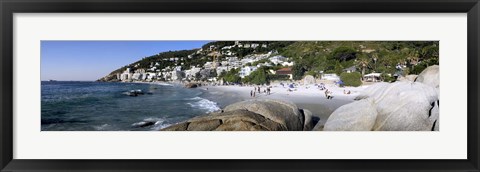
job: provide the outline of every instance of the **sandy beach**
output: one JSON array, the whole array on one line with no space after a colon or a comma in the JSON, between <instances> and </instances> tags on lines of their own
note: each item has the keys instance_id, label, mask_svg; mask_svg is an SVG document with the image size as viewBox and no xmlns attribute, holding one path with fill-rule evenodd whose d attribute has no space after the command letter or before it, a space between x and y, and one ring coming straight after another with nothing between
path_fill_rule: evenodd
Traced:
<instances>
[{"instance_id":1,"label":"sandy beach","mask_svg":"<svg viewBox=\"0 0 480 172\"><path fill-rule=\"evenodd\" d=\"M363 90L369 86L351 87L339 87L333 84L325 84L326 89L332 92L333 99L327 99L325 95L325 90L321 90L313 84L309 85L298 84L295 88L290 88L291 92L287 86L288 85L283 86L278 83L274 83L269 86L271 86L271 91L270 95L264 93L265 86L261 86L261 93L256 92L255 98L250 96L250 92L254 90L254 86L204 86L199 88L202 89L213 95L218 94L222 94L221 98L230 97L227 104L234 103L233 101L239 101L253 99L272 99L287 100L293 102L300 108L310 110L314 116L314 122L317 122L322 125L325 123L329 116L334 110L343 105L354 101L353 99ZM346 92L350 91L350 94L344 94L344 89ZM215 100L214 101L220 102L223 100ZM222 95L224 94L228 94L228 96Z\"/></svg>"}]
</instances>

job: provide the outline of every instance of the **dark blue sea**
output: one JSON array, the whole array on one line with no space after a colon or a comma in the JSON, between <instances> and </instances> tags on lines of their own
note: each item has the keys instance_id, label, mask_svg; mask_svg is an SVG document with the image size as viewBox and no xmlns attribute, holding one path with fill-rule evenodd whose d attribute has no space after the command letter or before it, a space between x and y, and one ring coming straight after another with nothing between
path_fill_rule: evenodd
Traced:
<instances>
[{"instance_id":1,"label":"dark blue sea","mask_svg":"<svg viewBox=\"0 0 480 172\"><path fill-rule=\"evenodd\" d=\"M157 130L179 122L184 121L193 117L206 114L210 112L218 110L228 104L237 101L233 99L220 102L223 98L221 93L211 94L203 88L186 89L179 85L162 84L129 83L83 82L43 81L41 84L41 131L146 131ZM141 90L144 95L132 96L127 94L131 90Z\"/></svg>"}]
</instances>

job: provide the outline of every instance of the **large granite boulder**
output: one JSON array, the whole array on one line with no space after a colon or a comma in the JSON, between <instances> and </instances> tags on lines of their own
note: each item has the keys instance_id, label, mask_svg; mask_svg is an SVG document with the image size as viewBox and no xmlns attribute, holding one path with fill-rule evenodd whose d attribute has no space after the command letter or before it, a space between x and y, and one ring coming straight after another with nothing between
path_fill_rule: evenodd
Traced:
<instances>
[{"instance_id":1,"label":"large granite boulder","mask_svg":"<svg viewBox=\"0 0 480 172\"><path fill-rule=\"evenodd\" d=\"M418 76L419 75L408 75L404 77L400 77L396 80L399 81L410 81L414 82Z\"/></svg>"},{"instance_id":2,"label":"large granite boulder","mask_svg":"<svg viewBox=\"0 0 480 172\"><path fill-rule=\"evenodd\" d=\"M313 128L314 127L313 122L313 113L307 109L301 109L302 112L303 110L304 117L304 121L303 130L306 131L311 131Z\"/></svg>"},{"instance_id":3,"label":"large granite boulder","mask_svg":"<svg viewBox=\"0 0 480 172\"><path fill-rule=\"evenodd\" d=\"M311 118L312 118L311 112L305 109L298 109L296 105L290 102L266 99L262 99L260 100L249 100L232 104L224 108L224 110L219 112L214 112L204 116L199 116L178 124L162 129L164 131L294 131L311 130L313 127Z\"/></svg>"},{"instance_id":4,"label":"large granite boulder","mask_svg":"<svg viewBox=\"0 0 480 172\"><path fill-rule=\"evenodd\" d=\"M430 66L423 70L418 76L415 81L416 82L424 83L425 84L431 86L435 88L439 88L440 81L439 74L439 66L437 65L432 65L434 66Z\"/></svg>"},{"instance_id":5,"label":"large granite boulder","mask_svg":"<svg viewBox=\"0 0 480 172\"><path fill-rule=\"evenodd\" d=\"M353 99L355 100L359 100L374 96L382 95L386 89L390 84L385 82L381 82L379 83L378 83L371 85L368 87L358 95Z\"/></svg>"},{"instance_id":6,"label":"large granite boulder","mask_svg":"<svg viewBox=\"0 0 480 172\"><path fill-rule=\"evenodd\" d=\"M380 83L372 85L354 99L358 101L342 106L333 112L327 121L324 128L325 131L336 130L361 130L388 131L392 130L397 131L401 131L414 130L419 131L438 130L439 100L438 91L434 88L428 85L417 82L402 81L404 82L386 83Z\"/></svg>"},{"instance_id":7,"label":"large granite boulder","mask_svg":"<svg viewBox=\"0 0 480 172\"><path fill-rule=\"evenodd\" d=\"M378 114L374 105L372 99L362 99L364 100L357 101L340 107L332 113L325 124L323 130L326 131L368 131L373 129L377 115Z\"/></svg>"},{"instance_id":8,"label":"large granite boulder","mask_svg":"<svg viewBox=\"0 0 480 172\"><path fill-rule=\"evenodd\" d=\"M308 75L306 76L305 76L303 80L305 85L315 84L313 83L315 83L315 79L312 75Z\"/></svg>"}]
</instances>

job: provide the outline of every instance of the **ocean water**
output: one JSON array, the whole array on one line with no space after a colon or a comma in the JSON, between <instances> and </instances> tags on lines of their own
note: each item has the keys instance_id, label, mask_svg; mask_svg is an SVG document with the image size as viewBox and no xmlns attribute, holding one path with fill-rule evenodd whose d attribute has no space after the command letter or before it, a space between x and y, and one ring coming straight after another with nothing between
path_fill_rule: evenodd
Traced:
<instances>
[{"instance_id":1,"label":"ocean water","mask_svg":"<svg viewBox=\"0 0 480 172\"><path fill-rule=\"evenodd\" d=\"M215 111L228 104L236 101L233 95L223 95L220 93L210 93L204 89L200 88L192 89L187 89L177 85L163 84L121 83L89 82L68 82L59 81L55 82L41 82L41 131L144 131L157 130L179 122L184 121L193 117L206 114ZM145 95L130 96L125 93L131 90L141 90ZM227 96L226 99L221 96ZM227 101L219 101L223 99Z\"/></svg>"}]
</instances>

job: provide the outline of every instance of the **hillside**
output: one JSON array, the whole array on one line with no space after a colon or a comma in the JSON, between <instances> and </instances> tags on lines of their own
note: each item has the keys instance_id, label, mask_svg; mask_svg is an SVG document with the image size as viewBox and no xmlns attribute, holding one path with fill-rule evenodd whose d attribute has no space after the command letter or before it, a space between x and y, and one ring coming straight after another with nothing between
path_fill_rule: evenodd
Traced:
<instances>
[{"instance_id":1,"label":"hillside","mask_svg":"<svg viewBox=\"0 0 480 172\"><path fill-rule=\"evenodd\" d=\"M277 77L272 77L268 71L283 68L285 63L273 64L271 57L278 56L285 57L284 61L292 62L293 79L302 79L304 75L312 75L319 78L322 73L335 73L339 76L347 68L356 69L364 75L372 72L381 73L386 80L393 75L419 74L427 66L439 64L439 41L433 41L217 41L206 44L200 49L164 52L144 58L111 72L110 74L97 81L121 81L120 75L125 74L123 79L127 78L131 81L132 76L139 73L135 79L152 81L157 80L204 80L208 79L212 80L223 79L232 82L252 82L252 79L262 75L261 83ZM244 67L251 67L253 71L243 78L239 73Z\"/></svg>"}]
</instances>

